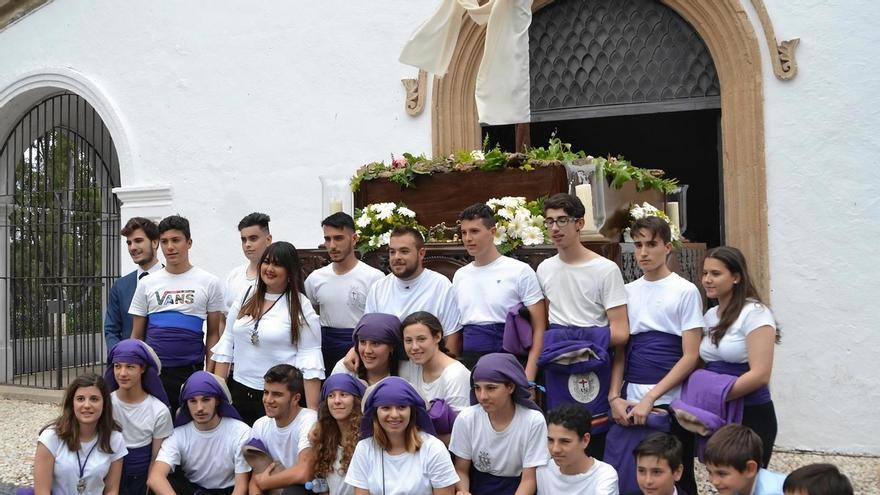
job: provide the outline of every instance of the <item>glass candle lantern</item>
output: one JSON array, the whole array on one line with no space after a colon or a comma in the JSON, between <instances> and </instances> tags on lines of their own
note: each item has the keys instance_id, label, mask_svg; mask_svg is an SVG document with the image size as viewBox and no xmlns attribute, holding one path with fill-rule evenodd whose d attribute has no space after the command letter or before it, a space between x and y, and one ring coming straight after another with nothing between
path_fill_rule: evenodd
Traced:
<instances>
[{"instance_id":1,"label":"glass candle lantern","mask_svg":"<svg viewBox=\"0 0 880 495\"><path fill-rule=\"evenodd\" d=\"M689 186L685 184L680 184L667 196L666 213L670 219L671 223L678 226L682 236L687 229L687 191Z\"/></svg>"},{"instance_id":2,"label":"glass candle lantern","mask_svg":"<svg viewBox=\"0 0 880 495\"><path fill-rule=\"evenodd\" d=\"M353 198L349 180L347 177L319 176L322 192L322 219L323 219L334 213L343 212L353 216Z\"/></svg>"},{"instance_id":3,"label":"glass candle lantern","mask_svg":"<svg viewBox=\"0 0 880 495\"><path fill-rule=\"evenodd\" d=\"M584 233L590 234L599 232L606 220L604 194L604 188L605 184L599 166L592 160L587 162L574 164L570 163L565 165L569 184L569 193L579 198L585 207L584 226Z\"/></svg>"}]
</instances>

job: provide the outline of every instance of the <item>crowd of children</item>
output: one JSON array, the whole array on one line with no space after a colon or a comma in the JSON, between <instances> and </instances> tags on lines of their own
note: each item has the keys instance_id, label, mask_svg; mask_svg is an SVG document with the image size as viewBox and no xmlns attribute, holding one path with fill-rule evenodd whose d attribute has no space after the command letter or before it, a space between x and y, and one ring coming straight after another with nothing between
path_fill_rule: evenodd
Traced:
<instances>
[{"instance_id":1,"label":"crowd of children","mask_svg":"<svg viewBox=\"0 0 880 495\"><path fill-rule=\"evenodd\" d=\"M706 311L698 288L670 270L671 232L667 222L655 216L637 220L631 228L636 258L644 276L626 285L617 266L580 243L585 208L575 196L560 193L545 201L544 223L558 252L535 269L497 251L494 214L484 203L469 207L460 215L462 242L474 261L457 271L452 281L424 266L425 244L419 231L401 226L389 235L388 276L356 259L354 220L340 212L321 222L330 263L302 280L302 264L292 244L271 239L268 215L248 214L238 226L248 263L231 271L224 281L189 264L190 231L187 219L171 215L158 224L134 217L122 231L138 269L113 285L105 324L109 353L106 376L82 376L68 386L60 417L40 433L34 465L34 493L215 494L303 493L362 494L696 494L695 457L705 464L711 482L720 494L851 494L850 482L832 465L809 465L786 476L767 471L778 425L768 385L779 332L770 308L760 300L740 251L729 246L712 249L704 261L702 285L713 306ZM157 262L160 245L166 264Z\"/></svg>"}]
</instances>

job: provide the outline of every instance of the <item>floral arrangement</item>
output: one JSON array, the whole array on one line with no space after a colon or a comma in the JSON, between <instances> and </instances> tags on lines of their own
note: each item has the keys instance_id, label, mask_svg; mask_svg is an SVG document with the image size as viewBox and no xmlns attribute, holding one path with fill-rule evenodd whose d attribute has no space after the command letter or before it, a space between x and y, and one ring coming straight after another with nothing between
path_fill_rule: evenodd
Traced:
<instances>
[{"instance_id":1,"label":"floral arrangement","mask_svg":"<svg viewBox=\"0 0 880 495\"><path fill-rule=\"evenodd\" d=\"M355 210L355 227L359 238L357 248L362 254L375 250L388 244L392 230L399 226L407 226L415 228L424 234L427 230L416 221L416 213L402 204L387 202L367 205L364 209Z\"/></svg>"},{"instance_id":2,"label":"floral arrangement","mask_svg":"<svg viewBox=\"0 0 880 495\"><path fill-rule=\"evenodd\" d=\"M611 186L620 189L626 182L634 181L638 192L653 188L667 194L675 188L677 181L663 177L663 170L638 168L622 157L592 157L581 151L572 151L570 143L565 143L554 134L550 137L547 147L531 147L526 149L524 153L511 153L502 151L497 143L494 147L489 147L488 136L484 139L482 149L476 150L459 150L445 157L427 158L424 154L418 155L403 153L402 158L395 158L392 154L390 166L381 161L369 163L359 168L351 179L351 189L357 191L363 181L384 178L396 183L403 188L414 187L416 176L458 171L467 172L474 170L491 171L499 171L505 169L517 169L528 171L543 167L556 166L566 163L595 164L601 166Z\"/></svg>"},{"instance_id":3,"label":"floral arrangement","mask_svg":"<svg viewBox=\"0 0 880 495\"><path fill-rule=\"evenodd\" d=\"M631 232L631 227L636 220L643 218L652 216L660 218L668 223L671 231L671 237L672 243L675 249L679 249L682 247L681 234L679 227L672 223L670 219L666 214L647 202L644 202L642 205L634 204L630 207L629 213L630 219L630 227L626 228L624 232L625 237L629 237Z\"/></svg>"},{"instance_id":4,"label":"floral arrangement","mask_svg":"<svg viewBox=\"0 0 880 495\"><path fill-rule=\"evenodd\" d=\"M503 254L511 251L522 245L543 245L548 237L543 222L543 203L539 200L527 202L524 197L503 197L490 199L486 203L493 212L496 220L496 226L495 243Z\"/></svg>"}]
</instances>

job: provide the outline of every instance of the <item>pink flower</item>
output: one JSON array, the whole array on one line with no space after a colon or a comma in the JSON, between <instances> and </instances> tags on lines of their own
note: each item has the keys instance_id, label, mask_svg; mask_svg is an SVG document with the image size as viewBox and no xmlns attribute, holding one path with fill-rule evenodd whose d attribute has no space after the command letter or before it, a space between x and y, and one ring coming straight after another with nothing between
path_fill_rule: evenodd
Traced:
<instances>
[{"instance_id":1,"label":"pink flower","mask_svg":"<svg viewBox=\"0 0 880 495\"><path fill-rule=\"evenodd\" d=\"M406 160L403 158L392 159L392 168L405 168L407 164Z\"/></svg>"}]
</instances>

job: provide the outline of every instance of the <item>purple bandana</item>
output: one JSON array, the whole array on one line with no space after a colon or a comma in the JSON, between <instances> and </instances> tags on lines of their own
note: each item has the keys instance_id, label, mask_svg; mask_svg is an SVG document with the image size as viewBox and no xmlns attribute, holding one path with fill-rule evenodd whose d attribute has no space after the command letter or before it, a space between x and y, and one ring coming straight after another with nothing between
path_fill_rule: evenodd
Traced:
<instances>
[{"instance_id":1,"label":"purple bandana","mask_svg":"<svg viewBox=\"0 0 880 495\"><path fill-rule=\"evenodd\" d=\"M217 414L222 417L228 417L243 421L237 410L233 407L230 392L221 377L205 371L196 371L187 380L182 387L179 400L181 405L174 422L175 427L184 425L193 421L186 402L193 397L199 396L216 397L219 402Z\"/></svg>"},{"instance_id":2,"label":"purple bandana","mask_svg":"<svg viewBox=\"0 0 880 495\"><path fill-rule=\"evenodd\" d=\"M371 392L367 395L364 405L364 413L360 429L362 439L373 436L373 419L379 406L414 406L417 416L409 421L415 421L418 428L422 431L437 436L434 427L426 409L425 402L412 386L405 380L399 377L390 376L383 379L374 385Z\"/></svg>"},{"instance_id":3,"label":"purple bandana","mask_svg":"<svg viewBox=\"0 0 880 495\"><path fill-rule=\"evenodd\" d=\"M161 370L161 363L154 350L141 340L130 338L121 341L114 346L108 355L108 366L105 372L104 377L109 391L113 391L119 388L114 375L113 364L120 363L138 364L146 368L141 378L142 386L146 392L160 400L165 404L169 406L169 400L159 377Z\"/></svg>"},{"instance_id":4,"label":"purple bandana","mask_svg":"<svg viewBox=\"0 0 880 495\"><path fill-rule=\"evenodd\" d=\"M393 349L398 349L402 345L401 322L395 315L380 313L367 313L358 322L353 333L353 343L356 348L358 344L358 340L368 340L380 343L391 345Z\"/></svg>"},{"instance_id":5,"label":"purple bandana","mask_svg":"<svg viewBox=\"0 0 880 495\"><path fill-rule=\"evenodd\" d=\"M471 378L472 382L513 383L515 387L512 397L515 402L525 407L540 411L542 410L529 398L529 385L523 367L513 355L504 353L493 353L485 355L479 359L473 370ZM472 388L471 395L471 404L477 404L476 396Z\"/></svg>"},{"instance_id":6,"label":"purple bandana","mask_svg":"<svg viewBox=\"0 0 880 495\"><path fill-rule=\"evenodd\" d=\"M339 373L330 376L326 379L322 387L321 399L325 401L331 392L335 391L342 391L358 397L363 397L366 388L359 380L346 373Z\"/></svg>"}]
</instances>

